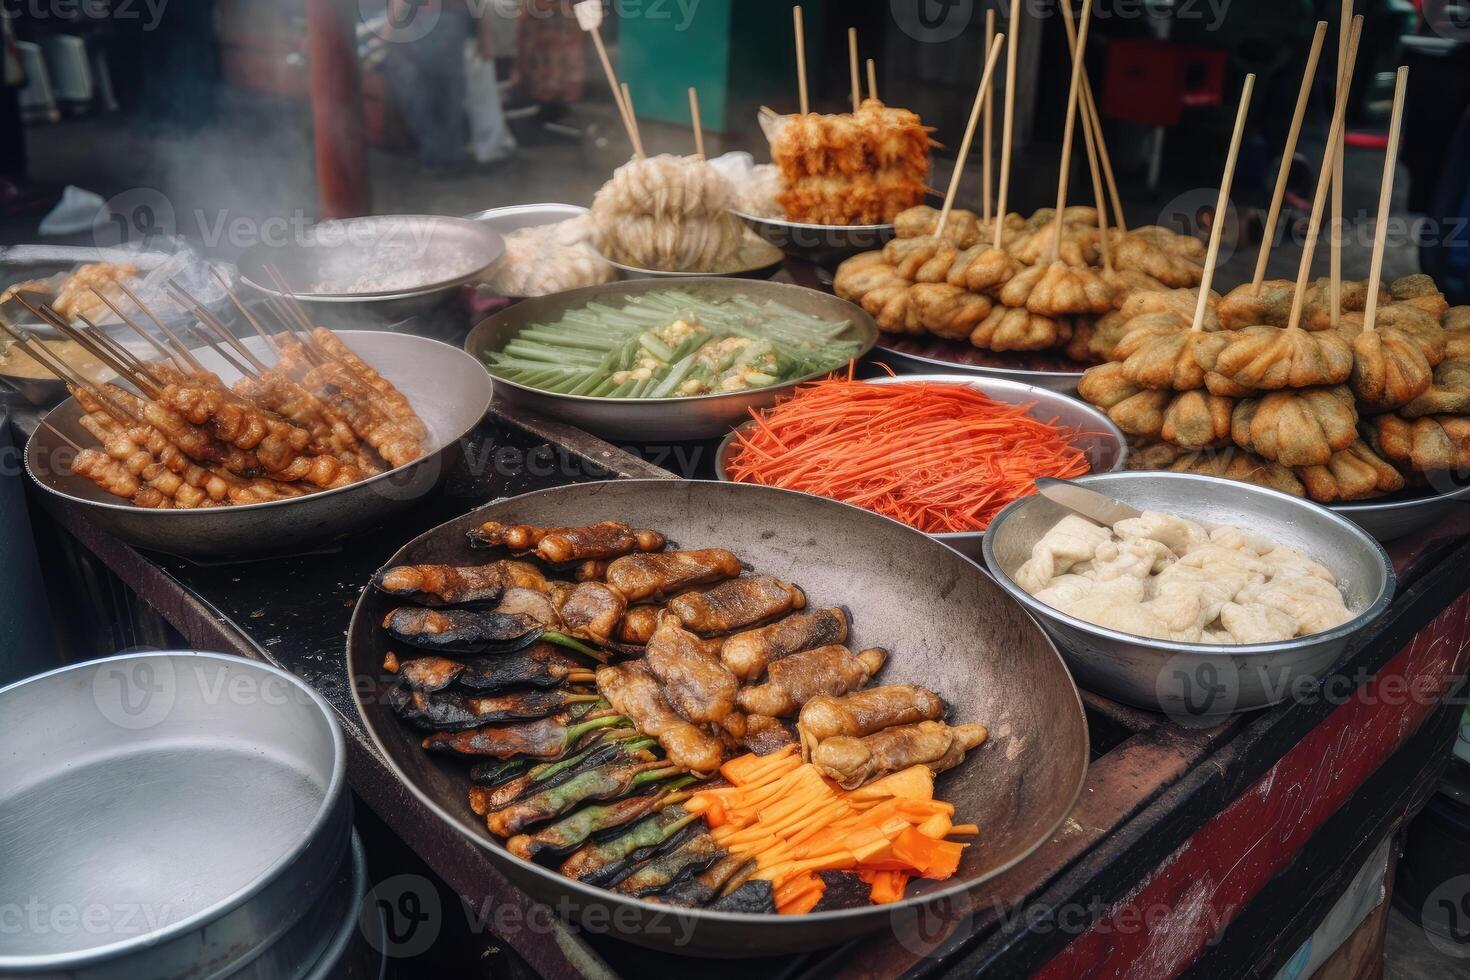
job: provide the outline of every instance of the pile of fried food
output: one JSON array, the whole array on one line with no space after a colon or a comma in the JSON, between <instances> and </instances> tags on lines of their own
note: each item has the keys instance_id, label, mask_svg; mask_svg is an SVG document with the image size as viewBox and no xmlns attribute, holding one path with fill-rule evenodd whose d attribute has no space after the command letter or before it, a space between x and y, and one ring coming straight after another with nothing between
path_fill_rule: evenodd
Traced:
<instances>
[{"instance_id":1,"label":"pile of fried food","mask_svg":"<svg viewBox=\"0 0 1470 980\"><path fill-rule=\"evenodd\" d=\"M957 869L963 845L944 839L976 831L951 822L953 806L933 799L933 775L955 766L988 736L984 725L947 725L940 695L912 684L866 687L888 659L883 649L849 650L850 613L841 608L811 609L801 588L768 575L747 574L738 556L722 548L667 550L664 534L606 520L583 527L546 527L488 522L469 532L470 547L503 549L514 556L475 566L424 565L387 567L373 579L376 590L414 604L390 610L381 624L391 640L422 652L411 660L389 652L384 668L397 677L386 698L402 720L426 732L423 749L471 760L469 804L514 855L556 866L567 876L649 901L727 910L793 913L900 899L909 875L946 878Z\"/></svg>"},{"instance_id":2,"label":"pile of fried food","mask_svg":"<svg viewBox=\"0 0 1470 980\"><path fill-rule=\"evenodd\" d=\"M99 385L80 377L34 341L20 340L16 346L60 376L84 410L80 423L102 448L78 448L71 472L91 480L108 493L146 508L189 509L273 501L348 485L424 456L430 433L405 396L326 327L273 335L278 355L275 365L263 364L229 386L181 349L168 359L141 360L100 332L75 335L137 388L135 392L115 384Z\"/></svg>"},{"instance_id":3,"label":"pile of fried food","mask_svg":"<svg viewBox=\"0 0 1470 980\"><path fill-rule=\"evenodd\" d=\"M866 225L891 223L899 213L924 201L930 167L931 127L924 126L916 113L871 98L863 100L855 112L830 114L810 113L763 118L773 162L780 176L774 199L789 221L830 225Z\"/></svg>"},{"instance_id":4,"label":"pile of fried food","mask_svg":"<svg viewBox=\"0 0 1470 980\"><path fill-rule=\"evenodd\" d=\"M1439 474L1470 465L1470 307L1451 307L1430 277L1420 274L1399 278L1377 297L1376 321L1365 330L1366 281L1342 282L1340 316L1334 329L1327 279L1306 285L1299 325L1288 326L1296 283L1286 279L1247 283L1220 297L1210 295L1201 330L1189 329L1197 294L1191 290L1140 296L1129 308L1105 364L1089 369L1079 383L1079 395L1104 409L1134 443L1129 466L1140 469L1168 469L1240 479L1325 503L1369 499L1429 483Z\"/></svg>"},{"instance_id":5,"label":"pile of fried food","mask_svg":"<svg viewBox=\"0 0 1470 980\"><path fill-rule=\"evenodd\" d=\"M895 219L897 237L880 250L853 256L838 267L832 287L839 296L862 306L886 333L932 336L996 352L1059 349L1077 362L1092 363L1103 358L1135 303L1151 294L1198 286L1203 276L1204 245L1199 240L1158 226L1106 230L1106 250L1095 207L1068 206L1058 222L1055 209L1040 209L1029 218L1009 212L997 228L969 210L952 210L938 238L939 210L921 205L905 211Z\"/></svg>"},{"instance_id":6,"label":"pile of fried food","mask_svg":"<svg viewBox=\"0 0 1470 980\"><path fill-rule=\"evenodd\" d=\"M8 287L0 296L1 308L16 294L24 294L45 300L57 312L71 322L85 317L95 322L107 320L109 313L100 294L103 289L113 297L117 296L116 283L138 283L138 268L132 263L97 262L81 264L68 275L24 281Z\"/></svg>"}]
</instances>

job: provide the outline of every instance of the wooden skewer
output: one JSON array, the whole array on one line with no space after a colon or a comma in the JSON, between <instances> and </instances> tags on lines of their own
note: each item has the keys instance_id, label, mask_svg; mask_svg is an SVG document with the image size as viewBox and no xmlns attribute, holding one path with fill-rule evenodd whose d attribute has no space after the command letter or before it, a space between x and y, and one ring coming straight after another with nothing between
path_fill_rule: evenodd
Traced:
<instances>
[{"instance_id":1,"label":"wooden skewer","mask_svg":"<svg viewBox=\"0 0 1470 980\"><path fill-rule=\"evenodd\" d=\"M191 293L176 281L170 280L168 285L178 293L191 307L198 320L211 330L223 341L238 353L259 371L268 370L268 366L245 347L223 323L216 317Z\"/></svg>"},{"instance_id":2,"label":"wooden skewer","mask_svg":"<svg viewBox=\"0 0 1470 980\"><path fill-rule=\"evenodd\" d=\"M878 93L877 78L875 60L870 58L866 60L866 66L868 89L868 98L875 100L879 99Z\"/></svg>"},{"instance_id":3,"label":"wooden skewer","mask_svg":"<svg viewBox=\"0 0 1470 980\"><path fill-rule=\"evenodd\" d=\"M592 35L594 46L610 87L615 104L637 158L644 158L643 148L629 108L623 101L621 88L610 60L607 50L600 33L600 28L595 27L587 32Z\"/></svg>"},{"instance_id":4,"label":"wooden skewer","mask_svg":"<svg viewBox=\"0 0 1470 980\"><path fill-rule=\"evenodd\" d=\"M946 224L954 203L965 163L988 89L1005 39L1003 34L996 37L990 47L982 75L962 139L943 205L934 234L936 238L942 238Z\"/></svg>"},{"instance_id":5,"label":"wooden skewer","mask_svg":"<svg viewBox=\"0 0 1470 980\"><path fill-rule=\"evenodd\" d=\"M1007 51L1005 98L1003 115L1000 171L994 220L994 249L1002 248L1002 232L1007 212L1008 194L1012 147L1016 78L1016 68L1021 4L1016 0L1012 0L1009 21L1009 31Z\"/></svg>"},{"instance_id":6,"label":"wooden skewer","mask_svg":"<svg viewBox=\"0 0 1470 980\"><path fill-rule=\"evenodd\" d=\"M1378 293L1381 281L1382 267L1386 245L1386 234L1401 133L1404 99L1409 68L1402 66L1397 71L1391 117L1378 204L1378 221L1376 225L1363 327L1365 332L1374 330L1378 303Z\"/></svg>"},{"instance_id":7,"label":"wooden skewer","mask_svg":"<svg viewBox=\"0 0 1470 980\"><path fill-rule=\"evenodd\" d=\"M1053 224L1053 238L1048 248L1048 262L1058 261L1063 224L1063 215L1067 194L1071 156L1085 49L1091 18L1092 0L1083 0L1082 12L1078 31L1076 48L1072 60L1072 71L1064 127L1060 163L1055 217ZM1061 0L1067 4L1071 0Z\"/></svg>"},{"instance_id":8,"label":"wooden skewer","mask_svg":"<svg viewBox=\"0 0 1470 980\"><path fill-rule=\"evenodd\" d=\"M1099 244L1104 270L1110 273L1113 269L1108 236L1108 215L1091 115L1088 110L1085 89L1081 106L1084 141L1096 208L1098 213ZM1076 36L1070 4L1063 1L1060 5L1063 16L1063 22L1070 52L1075 49ZM1087 81L1084 75L1083 82L1085 87Z\"/></svg>"},{"instance_id":9,"label":"wooden skewer","mask_svg":"<svg viewBox=\"0 0 1470 980\"><path fill-rule=\"evenodd\" d=\"M630 89L627 82L621 82L622 97L627 110L637 155L639 159L644 159L645 155L639 127Z\"/></svg>"},{"instance_id":10,"label":"wooden skewer","mask_svg":"<svg viewBox=\"0 0 1470 980\"><path fill-rule=\"evenodd\" d=\"M1307 234L1303 247L1290 315L1287 327L1298 327L1303 309L1307 279L1310 271L1327 196L1327 187L1331 180L1334 149L1344 121L1348 90L1350 86L1361 32L1362 16L1353 19L1346 62L1347 71L1337 86L1334 110L1313 201Z\"/></svg>"},{"instance_id":11,"label":"wooden skewer","mask_svg":"<svg viewBox=\"0 0 1470 980\"><path fill-rule=\"evenodd\" d=\"M982 149L982 221L989 222L992 216L992 158L994 102L993 93L993 86L987 86L985 90L981 131ZM984 51L990 51L995 34L996 16L994 8L988 8L985 13Z\"/></svg>"},{"instance_id":12,"label":"wooden skewer","mask_svg":"<svg viewBox=\"0 0 1470 980\"><path fill-rule=\"evenodd\" d=\"M20 349L73 389L90 391L111 415L119 420L137 422L136 418L123 407L114 403L101 387L82 375L29 334L18 334L0 321L0 330L12 337Z\"/></svg>"},{"instance_id":13,"label":"wooden skewer","mask_svg":"<svg viewBox=\"0 0 1470 980\"><path fill-rule=\"evenodd\" d=\"M1339 327L1341 308L1341 253L1342 237L1345 130L1345 125L1339 129L1333 149L1331 196L1332 214L1329 233L1329 287L1330 323L1333 330ZM1353 15L1353 0L1341 0L1337 71L1339 83L1347 69L1345 58L1349 41L1350 22ZM1345 101L1349 95L1346 91L1342 97Z\"/></svg>"},{"instance_id":14,"label":"wooden skewer","mask_svg":"<svg viewBox=\"0 0 1470 980\"><path fill-rule=\"evenodd\" d=\"M798 82L800 112L804 115L810 112L806 66L803 16L802 7L798 4L793 7L793 19Z\"/></svg>"},{"instance_id":15,"label":"wooden skewer","mask_svg":"<svg viewBox=\"0 0 1470 980\"><path fill-rule=\"evenodd\" d=\"M119 280L117 286L159 329L168 339L186 363L199 371L204 371L203 365L194 358L188 348L160 318L130 289Z\"/></svg>"},{"instance_id":16,"label":"wooden skewer","mask_svg":"<svg viewBox=\"0 0 1470 980\"><path fill-rule=\"evenodd\" d=\"M1262 286L1286 189L1287 181L1309 99L1314 78L1328 25L1326 21L1319 21L1315 30L1282 156L1274 190L1264 227L1262 241L1252 280L1252 295L1258 295Z\"/></svg>"},{"instance_id":17,"label":"wooden skewer","mask_svg":"<svg viewBox=\"0 0 1470 980\"><path fill-rule=\"evenodd\" d=\"M150 378L133 370L122 361L112 356L110 352L96 344L88 337L53 310L43 304L38 309L17 293L15 299L40 320L51 324L94 356L152 397L161 392L161 388Z\"/></svg>"},{"instance_id":18,"label":"wooden skewer","mask_svg":"<svg viewBox=\"0 0 1470 980\"><path fill-rule=\"evenodd\" d=\"M1246 73L1234 127L1221 181L1199 290L1199 294L1190 330L1197 332L1202 330L1205 314L1230 200L1229 196L1256 76L1252 73Z\"/></svg>"},{"instance_id":19,"label":"wooden skewer","mask_svg":"<svg viewBox=\"0 0 1470 980\"><path fill-rule=\"evenodd\" d=\"M39 424L49 430L56 436L62 440L75 451L79 453L84 451L84 447L61 431L55 426L45 419L40 419Z\"/></svg>"},{"instance_id":20,"label":"wooden skewer","mask_svg":"<svg viewBox=\"0 0 1470 980\"><path fill-rule=\"evenodd\" d=\"M210 271L237 309L261 339L274 346L274 337L266 331L263 326L250 312L244 303L230 286L225 278L218 270L211 266Z\"/></svg>"},{"instance_id":21,"label":"wooden skewer","mask_svg":"<svg viewBox=\"0 0 1470 980\"><path fill-rule=\"evenodd\" d=\"M1084 77L1083 84L1084 104L1097 144L1098 155L1109 194L1114 218L1119 232L1123 234L1127 234L1127 227L1123 204L1111 163L1097 105L1089 81Z\"/></svg>"},{"instance_id":22,"label":"wooden skewer","mask_svg":"<svg viewBox=\"0 0 1470 980\"><path fill-rule=\"evenodd\" d=\"M858 55L858 40L856 28L850 27L848 31L848 41L850 68L851 97L854 114L859 110L861 102L860 62Z\"/></svg>"},{"instance_id":23,"label":"wooden skewer","mask_svg":"<svg viewBox=\"0 0 1470 980\"><path fill-rule=\"evenodd\" d=\"M106 347L116 357L123 360L131 366L134 370L144 374L151 380L158 381L157 377L150 368L149 364L141 359L108 335L89 319L83 315L78 316L84 325L83 332L96 343Z\"/></svg>"},{"instance_id":24,"label":"wooden skewer","mask_svg":"<svg viewBox=\"0 0 1470 980\"><path fill-rule=\"evenodd\" d=\"M688 90L691 119L697 155L701 159L706 159L706 154L697 89L691 85Z\"/></svg>"},{"instance_id":25,"label":"wooden skewer","mask_svg":"<svg viewBox=\"0 0 1470 980\"><path fill-rule=\"evenodd\" d=\"M290 322L283 320L289 331L292 321L299 328L309 332L313 325L300 301L279 269L273 265L266 265L265 270L279 294L278 298L281 308L290 316Z\"/></svg>"},{"instance_id":26,"label":"wooden skewer","mask_svg":"<svg viewBox=\"0 0 1470 980\"><path fill-rule=\"evenodd\" d=\"M186 327L190 335L207 346L244 377L253 377L257 374L248 366L242 363L216 341L193 325Z\"/></svg>"},{"instance_id":27,"label":"wooden skewer","mask_svg":"<svg viewBox=\"0 0 1470 980\"><path fill-rule=\"evenodd\" d=\"M125 324L147 341L164 360L177 366L188 366L180 363L173 352L162 344L133 319L123 312L116 303L99 290L93 287L92 292Z\"/></svg>"}]
</instances>

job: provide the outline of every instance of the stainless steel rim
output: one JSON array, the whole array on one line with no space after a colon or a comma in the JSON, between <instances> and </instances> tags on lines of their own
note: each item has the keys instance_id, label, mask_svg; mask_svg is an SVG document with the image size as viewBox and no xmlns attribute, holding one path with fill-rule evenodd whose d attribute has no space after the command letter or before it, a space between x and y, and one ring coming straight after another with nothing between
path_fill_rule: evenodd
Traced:
<instances>
[{"instance_id":1,"label":"stainless steel rim","mask_svg":"<svg viewBox=\"0 0 1470 980\"><path fill-rule=\"evenodd\" d=\"M982 543L982 552L986 568L999 585L1014 599L1026 607L1039 622L1055 619L1076 630L1115 642L1144 645L1164 651L1209 656L1236 656L1269 655L1297 649L1304 640L1323 643L1349 636L1376 620L1391 604L1396 588L1396 575L1389 555L1380 543L1355 523L1325 507L1269 488L1252 486L1252 490L1299 507L1312 507L1324 512L1342 529L1350 533L1376 557L1384 573L1384 584L1377 597L1361 612L1346 623L1333 629L1288 641L1268 643L1226 645L1201 644L1153 639L1102 627L1074 617L1036 599L1019 587L994 556L993 540L988 534ZM1240 482L1212 476L1151 471L1146 474L1151 477L1179 478L1180 483L1213 485L1226 494L1240 491ZM991 529L997 527L1032 498L1022 498L1006 506L992 522ZM1082 484L1098 481L1096 477L1082 477L1074 481Z\"/></svg>"},{"instance_id":2,"label":"stainless steel rim","mask_svg":"<svg viewBox=\"0 0 1470 980\"><path fill-rule=\"evenodd\" d=\"M895 225L891 223L856 225L834 225L794 222L784 219L753 215L731 208L729 212L752 224L763 224L788 229L823 232L842 231L878 233L891 232L895 229Z\"/></svg>"},{"instance_id":3,"label":"stainless steel rim","mask_svg":"<svg viewBox=\"0 0 1470 980\"><path fill-rule=\"evenodd\" d=\"M1040 384L1040 379L1047 378L1060 382L1069 382L1074 389L1085 371L1049 371L1026 369L967 365L963 363L904 352L886 346L881 342L875 345L875 350L880 351L886 356L930 367L942 368L974 375L978 377L994 377L1000 380L1007 380L1012 376L1023 383Z\"/></svg>"},{"instance_id":4,"label":"stainless steel rim","mask_svg":"<svg viewBox=\"0 0 1470 980\"><path fill-rule=\"evenodd\" d=\"M328 785L324 788L322 804L308 828L296 845L276 859L250 885L226 899L170 925L159 932L142 935L66 957L62 966L52 954L16 956L0 954L0 970L28 970L81 967L138 951L187 933L243 905L266 888L279 874L314 844L320 832L332 820L338 801L345 791L345 740L333 710L323 697L295 675L262 661L214 652L180 650L176 651L145 651L98 658L68 665L29 677L0 688L0 698L39 681L106 663L163 657L190 658L237 666L243 664L276 676L307 696L326 720L333 744L332 772Z\"/></svg>"}]
</instances>

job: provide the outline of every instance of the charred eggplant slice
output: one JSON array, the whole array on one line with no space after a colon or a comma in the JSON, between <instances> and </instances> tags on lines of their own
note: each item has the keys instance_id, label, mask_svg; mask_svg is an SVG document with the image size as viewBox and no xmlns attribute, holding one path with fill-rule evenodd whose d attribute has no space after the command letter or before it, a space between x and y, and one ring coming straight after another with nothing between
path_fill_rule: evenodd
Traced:
<instances>
[{"instance_id":1,"label":"charred eggplant slice","mask_svg":"<svg viewBox=\"0 0 1470 980\"><path fill-rule=\"evenodd\" d=\"M630 896L639 897L667 890L683 878L698 874L727 854L709 833L702 830L677 846L648 860L611 888L615 891Z\"/></svg>"},{"instance_id":2,"label":"charred eggplant slice","mask_svg":"<svg viewBox=\"0 0 1470 980\"><path fill-rule=\"evenodd\" d=\"M764 879L752 879L712 902L706 907L716 911L745 913L774 914L777 912L772 883Z\"/></svg>"},{"instance_id":3,"label":"charred eggplant slice","mask_svg":"<svg viewBox=\"0 0 1470 980\"><path fill-rule=\"evenodd\" d=\"M395 608L384 619L383 626L393 638L407 644L436 652L472 654L516 651L534 643L546 629L528 616L456 609L434 609L408 606Z\"/></svg>"},{"instance_id":4,"label":"charred eggplant slice","mask_svg":"<svg viewBox=\"0 0 1470 980\"><path fill-rule=\"evenodd\" d=\"M518 754L541 760L558 759L567 751L575 748L582 739L602 729L629 724L627 719L616 714L571 724L572 716L568 711L558 715L526 722L495 726L486 726L459 732L438 732L423 739L422 746L426 750L472 757L491 757L506 760Z\"/></svg>"},{"instance_id":5,"label":"charred eggplant slice","mask_svg":"<svg viewBox=\"0 0 1470 980\"><path fill-rule=\"evenodd\" d=\"M455 691L443 691L432 693L402 689L405 693L400 703L389 702L401 718L419 728L432 731L458 731L497 723L545 717L565 708L599 700L597 693L582 693L572 690L537 690L479 697Z\"/></svg>"},{"instance_id":6,"label":"charred eggplant slice","mask_svg":"<svg viewBox=\"0 0 1470 980\"><path fill-rule=\"evenodd\" d=\"M500 837L513 836L530 826L548 821L584 802L617 798L640 790L649 784L676 776L679 770L659 760L649 762L621 759L578 772L565 779L487 813L487 828Z\"/></svg>"},{"instance_id":7,"label":"charred eggplant slice","mask_svg":"<svg viewBox=\"0 0 1470 980\"><path fill-rule=\"evenodd\" d=\"M530 835L521 834L509 839L505 844L511 853L528 860L546 853L564 853L580 846L595 835L610 832L686 799L689 794L672 792L694 781L692 777L683 777L664 784L656 793L627 797L605 804L588 805Z\"/></svg>"},{"instance_id":8,"label":"charred eggplant slice","mask_svg":"<svg viewBox=\"0 0 1470 980\"><path fill-rule=\"evenodd\" d=\"M680 806L671 805L639 821L625 832L581 847L562 863L559 870L565 876L603 887L611 886L628 874L640 863L676 841L679 833L701 818L696 814L690 814Z\"/></svg>"}]
</instances>

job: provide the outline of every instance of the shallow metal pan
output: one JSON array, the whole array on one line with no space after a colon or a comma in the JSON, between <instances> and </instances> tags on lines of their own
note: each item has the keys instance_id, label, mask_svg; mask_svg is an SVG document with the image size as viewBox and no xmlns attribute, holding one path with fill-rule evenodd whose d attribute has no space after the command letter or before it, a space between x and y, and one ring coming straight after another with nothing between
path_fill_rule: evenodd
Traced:
<instances>
[{"instance_id":1,"label":"shallow metal pan","mask_svg":"<svg viewBox=\"0 0 1470 980\"><path fill-rule=\"evenodd\" d=\"M572 881L549 869L511 857L467 806L467 765L422 751L417 732L400 722L382 698L390 680L381 667L390 643L378 624L398 601L368 588L358 605L349 630L347 656L355 696L370 736L408 788L451 827L483 845L496 867L535 897L572 916L611 925L621 939L689 955L768 955L830 946L882 928L942 897L972 890L1014 865L1047 840L1075 805L1085 775L1089 742L1079 695L1055 648L1033 620L970 561L917 531L867 511L813 496L732 483L627 480L562 487L496 502L410 540L388 563L481 563L487 553L469 551L464 532L487 520L572 525L611 517L663 530L681 547L728 546L753 568L799 583L815 606L847 604L854 616L852 646L886 646L892 656L877 681L919 683L939 691L952 705L952 720L990 725L992 740L939 780L937 792L982 828L954 879L913 883L910 897L899 904L795 916L719 913L659 906Z\"/></svg>"},{"instance_id":2,"label":"shallow metal pan","mask_svg":"<svg viewBox=\"0 0 1470 980\"><path fill-rule=\"evenodd\" d=\"M763 239L789 255L829 269L834 268L845 259L862 252L880 249L896 235L893 223L864 225L825 225L795 222L780 218L759 216L731 209L732 213L739 217Z\"/></svg>"},{"instance_id":3,"label":"shallow metal pan","mask_svg":"<svg viewBox=\"0 0 1470 980\"><path fill-rule=\"evenodd\" d=\"M614 440L651 442L719 437L748 417L750 409L771 406L777 397L816 374L784 384L733 393L657 399L606 398L558 394L495 378L497 396L503 400L570 423L598 435ZM626 297L643 292L678 289L711 299L735 295L778 302L797 310L831 320L851 321L843 338L859 342L858 358L870 350L878 335L876 324L862 309L832 295L794 285L717 277L699 277L672 282L660 279L637 280L592 286L526 300L500 311L477 324L465 341L465 350L479 359L487 352L500 349L515 332L532 323L552 321L593 301L619 307Z\"/></svg>"},{"instance_id":4,"label":"shallow metal pan","mask_svg":"<svg viewBox=\"0 0 1470 980\"><path fill-rule=\"evenodd\" d=\"M1115 472L1124 469L1128 452L1126 438L1107 415L1090 405L1047 389L1011 381L955 375L902 375L869 379L869 384L919 383L969 385L998 401L1013 404L1035 403L1028 415L1044 421L1056 420L1060 425L1081 429L1081 433L1074 443L1086 454L1093 472ZM931 536L969 558L979 561L984 532L944 532ZM738 447L737 435L751 431L755 424L753 419L731 431L716 448L715 471L719 480L729 481L728 469L729 461Z\"/></svg>"},{"instance_id":5,"label":"shallow metal pan","mask_svg":"<svg viewBox=\"0 0 1470 980\"><path fill-rule=\"evenodd\" d=\"M318 961L330 938L328 929L304 936L294 928L333 895L350 847L351 823L343 737L325 700L289 674L265 664L215 653L146 652L72 665L0 689L0 725L7 734L0 756L0 905L44 910L43 927L9 931L0 952L0 973L82 980L131 980L138 977L223 977L245 968L291 936L301 964Z\"/></svg>"},{"instance_id":6,"label":"shallow metal pan","mask_svg":"<svg viewBox=\"0 0 1470 980\"><path fill-rule=\"evenodd\" d=\"M1413 492L1417 495L1406 499L1372 500L1328 505L1330 509L1360 526L1380 542L1386 542L1432 526L1470 500L1470 487L1458 487L1446 486L1443 494L1421 489Z\"/></svg>"},{"instance_id":7,"label":"shallow metal pan","mask_svg":"<svg viewBox=\"0 0 1470 980\"><path fill-rule=\"evenodd\" d=\"M437 486L452 464L463 437L476 426L489 408L492 386L481 364L454 347L423 337L379 331L338 331L338 335L364 360L399 388L408 398L432 434L426 457L352 485L279 501L191 510L162 510L137 507L105 493L90 481L69 472L74 451L46 426L38 428L25 447L26 469L38 485L63 504L81 509L90 520L133 546L194 559L239 559L301 550L337 539L402 510ZM95 445L95 439L80 426L81 406L70 397L46 416L47 422L83 446ZM210 349L193 351L202 364L230 383L239 374ZM263 339L256 337L242 341L268 364L273 360Z\"/></svg>"},{"instance_id":8,"label":"shallow metal pan","mask_svg":"<svg viewBox=\"0 0 1470 980\"><path fill-rule=\"evenodd\" d=\"M874 356L902 374L959 373L1022 383L1069 395L1075 394L1079 380L1089 365L1076 362L1057 351L1025 352L994 352L981 349L967 343L930 336L906 336L884 335L876 347Z\"/></svg>"}]
</instances>

